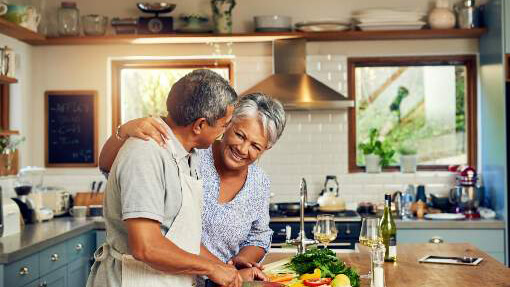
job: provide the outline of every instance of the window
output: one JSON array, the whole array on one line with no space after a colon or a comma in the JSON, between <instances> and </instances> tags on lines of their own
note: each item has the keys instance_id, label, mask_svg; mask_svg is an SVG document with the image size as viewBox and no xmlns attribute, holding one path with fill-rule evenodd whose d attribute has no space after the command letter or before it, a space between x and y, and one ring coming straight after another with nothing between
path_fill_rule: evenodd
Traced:
<instances>
[{"instance_id":1,"label":"window","mask_svg":"<svg viewBox=\"0 0 510 287\"><path fill-rule=\"evenodd\" d=\"M417 151L418 168L422 170L446 170L448 165L463 164L476 165L476 56L433 56L428 57L364 58L352 58L348 60L349 97L355 101L355 107L349 111L349 172L363 171L364 156L358 145L368 140L370 129L377 129L381 137L396 151L395 160L388 169L394 169L398 164L399 152L405 149Z\"/></svg>"},{"instance_id":2,"label":"window","mask_svg":"<svg viewBox=\"0 0 510 287\"><path fill-rule=\"evenodd\" d=\"M113 62L113 99L112 103L113 111L113 122L112 129L114 130L118 125L135 118L144 117L151 115L166 115L166 99L173 84L186 74L196 69L203 68L210 69L218 73L232 83L233 79L232 62L225 60L194 60L192 61L119 61Z\"/></svg>"}]
</instances>

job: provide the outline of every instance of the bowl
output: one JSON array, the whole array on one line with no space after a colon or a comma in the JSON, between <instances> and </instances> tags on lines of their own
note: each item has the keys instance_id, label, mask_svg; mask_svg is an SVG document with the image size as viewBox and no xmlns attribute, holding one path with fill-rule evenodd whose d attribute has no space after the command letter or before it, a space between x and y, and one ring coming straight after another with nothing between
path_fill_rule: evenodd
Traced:
<instances>
[{"instance_id":1,"label":"bowl","mask_svg":"<svg viewBox=\"0 0 510 287\"><path fill-rule=\"evenodd\" d=\"M165 2L140 2L136 4L138 5L137 6L142 12L151 13L167 13L171 12L175 9L176 5L176 4L169 3Z\"/></svg>"},{"instance_id":2,"label":"bowl","mask_svg":"<svg viewBox=\"0 0 510 287\"><path fill-rule=\"evenodd\" d=\"M264 15L262 16L255 16L254 21L255 31L273 31L277 32L282 31L292 31L292 18L288 16L274 15Z\"/></svg>"},{"instance_id":3,"label":"bowl","mask_svg":"<svg viewBox=\"0 0 510 287\"><path fill-rule=\"evenodd\" d=\"M96 36L105 35L107 27L108 21L108 17L99 15L91 14L90 15L86 15L82 17L82 25L84 34L88 36Z\"/></svg>"}]
</instances>

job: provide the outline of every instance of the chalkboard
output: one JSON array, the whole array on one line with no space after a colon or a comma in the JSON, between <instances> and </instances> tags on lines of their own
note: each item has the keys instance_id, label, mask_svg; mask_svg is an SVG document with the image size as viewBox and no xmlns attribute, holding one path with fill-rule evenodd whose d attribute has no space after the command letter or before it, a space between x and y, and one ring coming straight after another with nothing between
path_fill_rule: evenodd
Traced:
<instances>
[{"instance_id":1,"label":"chalkboard","mask_svg":"<svg viewBox=\"0 0 510 287\"><path fill-rule=\"evenodd\" d=\"M97 167L97 95L96 91L47 91L45 94L45 127L46 133L45 148L45 163L46 167Z\"/></svg>"}]
</instances>

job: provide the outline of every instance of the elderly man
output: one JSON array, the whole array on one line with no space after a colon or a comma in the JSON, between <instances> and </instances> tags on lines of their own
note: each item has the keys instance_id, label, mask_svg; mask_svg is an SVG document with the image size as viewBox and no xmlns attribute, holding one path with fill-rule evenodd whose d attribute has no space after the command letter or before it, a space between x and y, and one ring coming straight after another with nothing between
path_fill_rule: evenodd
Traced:
<instances>
[{"instance_id":1,"label":"elderly man","mask_svg":"<svg viewBox=\"0 0 510 287\"><path fill-rule=\"evenodd\" d=\"M108 181L104 205L107 236L106 243L96 251L94 264L87 285L88 287L111 286L149 286L153 287L162 286L191 287L194 281L193 275L205 275L218 284L223 286L240 286L242 280L237 270L232 266L216 260L207 253L201 251L201 227L202 185L196 170L196 155L195 148L206 148L223 133L231 118L237 94L221 76L209 70L197 70L182 78L172 87L167 100L167 109L169 116L163 121L169 135L166 147L159 146L156 142L130 138L125 141L112 167ZM116 134L119 139L111 138L108 141L117 141L122 144L122 135Z\"/></svg>"}]
</instances>

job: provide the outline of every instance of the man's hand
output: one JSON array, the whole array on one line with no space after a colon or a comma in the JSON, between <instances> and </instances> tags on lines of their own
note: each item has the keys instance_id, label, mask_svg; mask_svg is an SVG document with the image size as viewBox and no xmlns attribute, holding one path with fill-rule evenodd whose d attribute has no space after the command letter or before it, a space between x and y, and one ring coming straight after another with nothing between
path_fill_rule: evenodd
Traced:
<instances>
[{"instance_id":1,"label":"man's hand","mask_svg":"<svg viewBox=\"0 0 510 287\"><path fill-rule=\"evenodd\" d=\"M212 268L211 273L207 274L209 279L221 286L236 287L241 287L243 281L239 272L234 266L221 263L212 263Z\"/></svg>"},{"instance_id":2,"label":"man's hand","mask_svg":"<svg viewBox=\"0 0 510 287\"><path fill-rule=\"evenodd\" d=\"M247 268L239 270L239 272L244 282L245 281L268 281L268 279L266 276L259 268L255 267L250 267L252 268Z\"/></svg>"},{"instance_id":3,"label":"man's hand","mask_svg":"<svg viewBox=\"0 0 510 287\"><path fill-rule=\"evenodd\" d=\"M264 266L259 263L252 260L249 260L240 255L237 255L232 258L232 259L228 261L228 264L234 265L235 267L239 269L256 267L257 268L261 270L263 270Z\"/></svg>"}]
</instances>

